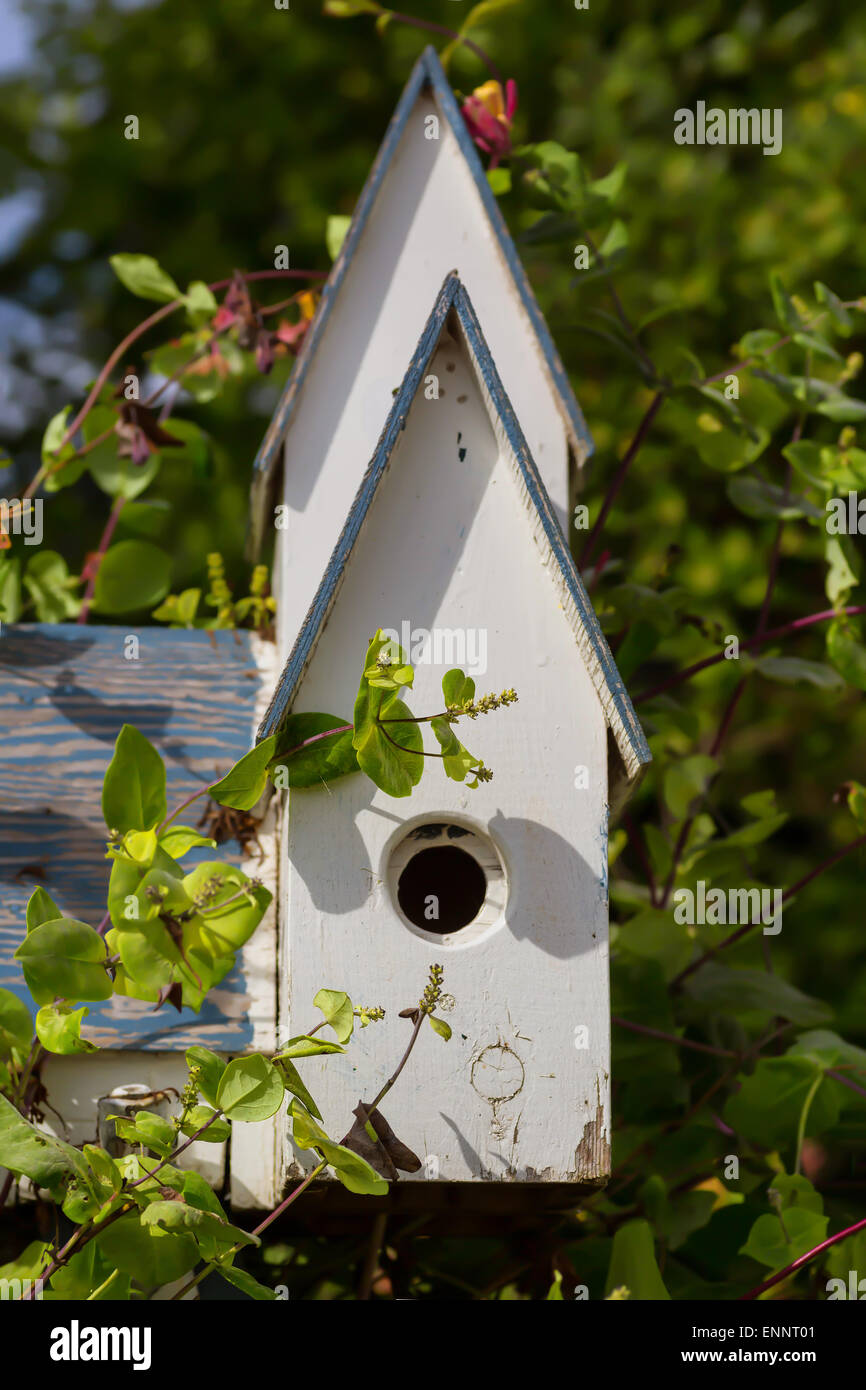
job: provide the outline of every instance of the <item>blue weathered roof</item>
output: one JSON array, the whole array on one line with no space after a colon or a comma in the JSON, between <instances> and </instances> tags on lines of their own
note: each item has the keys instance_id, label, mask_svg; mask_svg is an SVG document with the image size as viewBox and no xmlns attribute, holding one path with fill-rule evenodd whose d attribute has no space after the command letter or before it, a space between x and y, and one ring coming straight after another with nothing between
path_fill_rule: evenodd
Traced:
<instances>
[{"instance_id":1,"label":"blue weathered roof","mask_svg":"<svg viewBox=\"0 0 866 1390\"><path fill-rule=\"evenodd\" d=\"M267 503L269 481L279 455L279 449L335 301L358 246L374 204L418 96L426 88L430 88L464 156L495 235L537 337L554 388L558 396L572 443L587 458L594 450L591 436L548 328L455 97L436 50L429 46L418 60L401 97L355 209L346 237L324 286L319 305L302 350L281 397L254 462L252 520L254 546L262 528L261 512Z\"/></svg>"},{"instance_id":2,"label":"blue weathered roof","mask_svg":"<svg viewBox=\"0 0 866 1390\"><path fill-rule=\"evenodd\" d=\"M24 937L26 903L35 886L43 885L65 913L97 926L104 915L110 863L105 857L106 832L100 806L102 780L122 724L133 724L156 745L166 763L169 806L175 807L249 750L259 676L248 633L190 631L77 625L23 624L5 629L0 644L0 720L4 733L0 773L0 983L33 1007L13 953ZM117 996L103 1004L91 1004L84 1032L103 1046L172 1051L196 1043L227 1051L241 1051L253 1041L249 1002L242 970L237 966L196 1013L167 1006L154 1013L153 1005ZM184 863L217 858L240 863L239 846L232 840L214 850L192 851ZM139 638L139 660L124 660L124 644L132 634ZM194 824L204 800L182 817Z\"/></svg>"},{"instance_id":3,"label":"blue weathered roof","mask_svg":"<svg viewBox=\"0 0 866 1390\"><path fill-rule=\"evenodd\" d=\"M512 406L501 381L465 287L455 273L446 278L404 378L322 580L289 657L258 735L259 740L275 732L288 714L330 612L355 543L395 447L450 312L455 314L484 385L492 416L502 429L559 572L564 607L570 608L578 642L593 680L630 781L651 759L647 742Z\"/></svg>"}]
</instances>

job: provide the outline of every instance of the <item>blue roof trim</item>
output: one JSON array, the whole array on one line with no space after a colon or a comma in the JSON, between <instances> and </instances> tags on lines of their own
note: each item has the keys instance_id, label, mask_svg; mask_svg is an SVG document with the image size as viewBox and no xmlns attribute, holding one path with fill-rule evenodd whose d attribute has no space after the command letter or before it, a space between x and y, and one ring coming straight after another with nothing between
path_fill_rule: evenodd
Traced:
<instances>
[{"instance_id":1,"label":"blue roof trim","mask_svg":"<svg viewBox=\"0 0 866 1390\"><path fill-rule=\"evenodd\" d=\"M601 669L610 698L637 763L643 765L652 760L646 739L576 566L509 399L503 387L468 294L455 273L447 277L418 344L319 587L285 667L258 734L259 740L276 732L287 715L335 599L352 551L410 410L428 364L436 348L450 310L455 311L517 461L532 502Z\"/></svg>"},{"instance_id":2,"label":"blue roof trim","mask_svg":"<svg viewBox=\"0 0 866 1390\"><path fill-rule=\"evenodd\" d=\"M259 489L271 471L291 415L324 332L337 295L364 230L376 198L418 96L425 87L431 88L466 160L505 259L536 334L574 442L579 443L588 457L594 446L585 421L502 214L435 49L428 47L418 60L399 101L355 209L347 235L324 286L319 307L301 353L281 397L254 462L254 487Z\"/></svg>"}]
</instances>

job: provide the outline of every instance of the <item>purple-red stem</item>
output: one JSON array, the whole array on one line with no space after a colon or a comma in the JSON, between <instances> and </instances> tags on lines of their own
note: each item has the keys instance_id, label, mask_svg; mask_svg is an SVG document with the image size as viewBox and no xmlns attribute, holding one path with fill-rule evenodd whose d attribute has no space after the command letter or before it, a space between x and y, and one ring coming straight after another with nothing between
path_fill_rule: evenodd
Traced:
<instances>
[{"instance_id":1,"label":"purple-red stem","mask_svg":"<svg viewBox=\"0 0 866 1390\"><path fill-rule=\"evenodd\" d=\"M60 451L80 427L99 395L113 368L135 342L154 326L169 316L184 304L184 299L180 298L161 307L138 324L121 342L110 355L97 377L84 403L69 426L56 452ZM321 279L326 278L326 272L299 270L278 270L274 269L245 273L243 279L247 281L275 278L286 278ZM32 496L45 474L44 467L38 473L23 494L24 498ZM231 277L208 283L208 287L212 292L226 288L233 282Z\"/></svg>"},{"instance_id":2,"label":"purple-red stem","mask_svg":"<svg viewBox=\"0 0 866 1390\"><path fill-rule=\"evenodd\" d=\"M815 1257L834 1245L866 1228L866 1217L831 1237L793 1261L782 1270L740 1297L739 1301L752 1300L781 1282Z\"/></svg>"},{"instance_id":3,"label":"purple-red stem","mask_svg":"<svg viewBox=\"0 0 866 1390\"><path fill-rule=\"evenodd\" d=\"M616 497L625 480L632 462L638 453L648 433L653 421L665 397L665 391L658 391L654 396L638 427L633 439L620 464L612 480L595 523L588 537L580 558L581 570L587 567L604 524Z\"/></svg>"},{"instance_id":4,"label":"purple-red stem","mask_svg":"<svg viewBox=\"0 0 866 1390\"><path fill-rule=\"evenodd\" d=\"M859 847L866 845L866 835L862 835L842 848L820 864L782 894L782 905L790 900L815 878ZM680 972L671 982L671 989L677 988L698 969L718 953L734 944L759 923L748 922L716 946L711 948Z\"/></svg>"},{"instance_id":5,"label":"purple-red stem","mask_svg":"<svg viewBox=\"0 0 866 1390\"><path fill-rule=\"evenodd\" d=\"M831 609L805 616L778 628L766 631L740 643L741 648L748 650L818 623L843 616L855 616L866 612L866 605L846 606L841 609ZM682 683L701 671L721 662L726 659L724 651L706 658L679 672L658 685L635 696L632 702L636 705L655 697Z\"/></svg>"},{"instance_id":6,"label":"purple-red stem","mask_svg":"<svg viewBox=\"0 0 866 1390\"><path fill-rule=\"evenodd\" d=\"M125 496L119 496L113 503L106 525L101 536L97 550L91 561L91 572L84 595L81 609L76 620L78 624L86 624L94 594L98 572L112 538L122 510L127 500Z\"/></svg>"}]
</instances>

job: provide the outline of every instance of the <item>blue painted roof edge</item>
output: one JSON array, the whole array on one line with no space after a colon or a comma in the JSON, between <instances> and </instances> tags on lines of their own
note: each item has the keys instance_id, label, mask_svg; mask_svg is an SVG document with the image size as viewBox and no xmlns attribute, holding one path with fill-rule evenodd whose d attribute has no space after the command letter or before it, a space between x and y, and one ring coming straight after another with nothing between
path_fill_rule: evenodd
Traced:
<instances>
[{"instance_id":1,"label":"blue painted roof edge","mask_svg":"<svg viewBox=\"0 0 866 1390\"><path fill-rule=\"evenodd\" d=\"M469 297L456 272L446 278L408 368L322 580L305 619L258 732L259 741L277 731L291 706L337 595L350 556L407 418L426 368L436 348L450 309L456 312L515 457L532 502L601 671L610 700L617 713L621 728L612 727L624 761L639 769L652 760L646 739L607 643L512 406L501 381ZM610 726L609 710L604 711Z\"/></svg>"},{"instance_id":2,"label":"blue painted roof edge","mask_svg":"<svg viewBox=\"0 0 866 1390\"><path fill-rule=\"evenodd\" d=\"M400 98L355 209L347 234L324 286L319 307L296 364L283 391L254 462L254 482L269 473L326 326L334 302L364 230L376 198L418 96L425 86L431 86L466 160L501 249L533 327L565 415L572 443L588 457L593 451L593 441L548 328L453 93L436 50L428 46L418 60Z\"/></svg>"}]
</instances>

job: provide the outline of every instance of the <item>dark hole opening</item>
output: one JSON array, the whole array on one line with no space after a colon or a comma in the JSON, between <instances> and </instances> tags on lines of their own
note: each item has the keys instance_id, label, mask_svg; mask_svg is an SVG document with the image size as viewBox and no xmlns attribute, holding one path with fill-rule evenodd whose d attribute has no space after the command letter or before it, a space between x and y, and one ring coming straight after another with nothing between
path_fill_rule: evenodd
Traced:
<instances>
[{"instance_id":1,"label":"dark hole opening","mask_svg":"<svg viewBox=\"0 0 866 1390\"><path fill-rule=\"evenodd\" d=\"M475 919L483 903L488 889L485 873L474 857L456 846L437 846L418 851L403 869L398 882L398 900L405 915L413 924L427 931L444 935L458 930Z\"/></svg>"}]
</instances>

